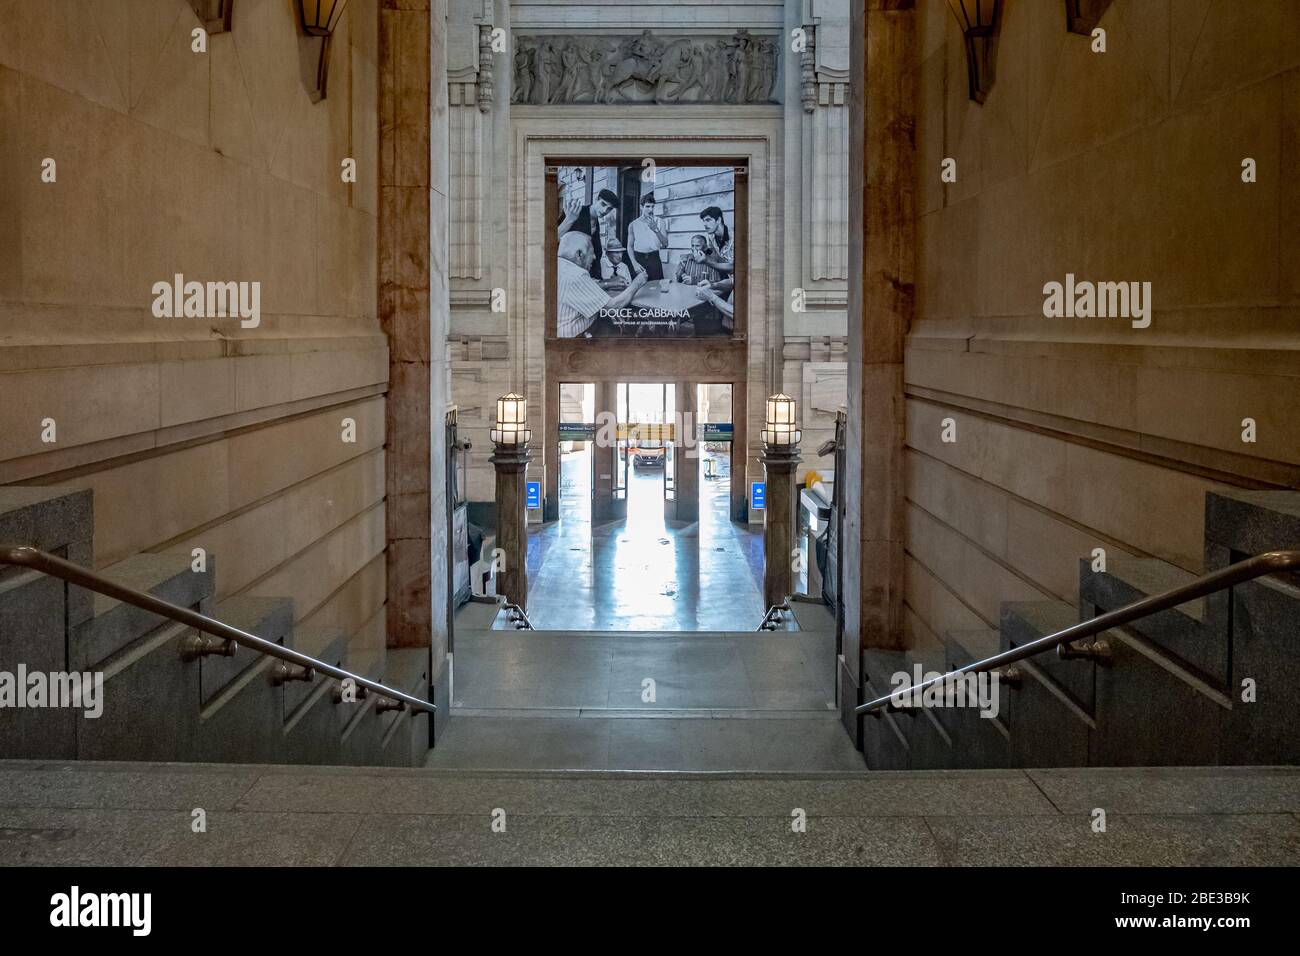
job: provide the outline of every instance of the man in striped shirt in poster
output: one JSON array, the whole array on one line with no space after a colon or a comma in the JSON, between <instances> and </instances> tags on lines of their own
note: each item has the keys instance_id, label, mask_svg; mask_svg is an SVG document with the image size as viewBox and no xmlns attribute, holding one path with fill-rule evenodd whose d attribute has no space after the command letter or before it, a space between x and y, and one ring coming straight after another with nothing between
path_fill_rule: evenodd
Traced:
<instances>
[{"instance_id":1,"label":"man in striped shirt in poster","mask_svg":"<svg viewBox=\"0 0 1300 956\"><path fill-rule=\"evenodd\" d=\"M707 237L701 234L693 235L691 242L692 252L680 261L675 276L677 282L695 286L703 284L711 285L721 279L721 274L707 261L708 241Z\"/></svg>"},{"instance_id":2,"label":"man in striped shirt in poster","mask_svg":"<svg viewBox=\"0 0 1300 956\"><path fill-rule=\"evenodd\" d=\"M571 338L598 333L609 334L613 331L607 319L599 321L601 311L615 311L626 307L647 280L646 271L634 263L636 273L628 287L613 297L590 276L591 265L596 259L591 237L577 231L566 233L559 241L557 272L557 338Z\"/></svg>"}]
</instances>

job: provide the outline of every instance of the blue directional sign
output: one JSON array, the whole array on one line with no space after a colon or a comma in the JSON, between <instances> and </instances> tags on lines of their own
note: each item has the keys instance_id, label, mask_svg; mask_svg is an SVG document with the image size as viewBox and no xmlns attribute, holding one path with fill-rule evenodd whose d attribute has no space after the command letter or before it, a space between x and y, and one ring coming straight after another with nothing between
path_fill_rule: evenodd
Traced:
<instances>
[{"instance_id":1,"label":"blue directional sign","mask_svg":"<svg viewBox=\"0 0 1300 956\"><path fill-rule=\"evenodd\" d=\"M526 484L526 506L527 510L536 510L541 508L541 481L528 481Z\"/></svg>"},{"instance_id":2,"label":"blue directional sign","mask_svg":"<svg viewBox=\"0 0 1300 956\"><path fill-rule=\"evenodd\" d=\"M750 506L751 510L765 510L765 482L751 482L751 501Z\"/></svg>"}]
</instances>

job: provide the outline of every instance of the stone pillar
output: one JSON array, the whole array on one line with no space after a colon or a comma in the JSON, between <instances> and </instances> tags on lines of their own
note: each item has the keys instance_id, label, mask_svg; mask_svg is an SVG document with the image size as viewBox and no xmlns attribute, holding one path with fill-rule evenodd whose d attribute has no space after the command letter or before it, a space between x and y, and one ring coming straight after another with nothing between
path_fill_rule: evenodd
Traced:
<instances>
[{"instance_id":1,"label":"stone pillar","mask_svg":"<svg viewBox=\"0 0 1300 956\"><path fill-rule=\"evenodd\" d=\"M784 445L776 446L764 443L761 461L765 470L766 518L764 545L764 608L783 603L793 590L792 559L796 523L795 476L800 459L797 445Z\"/></svg>"},{"instance_id":2,"label":"stone pillar","mask_svg":"<svg viewBox=\"0 0 1300 956\"><path fill-rule=\"evenodd\" d=\"M592 443L593 469L593 489L592 516L593 522L610 520L615 517L613 498L614 477L617 467L617 444L613 441L600 442L602 431L598 426L596 438ZM603 421L602 412L615 413L617 409L616 383L608 381L598 381L595 386L595 409L598 422Z\"/></svg>"},{"instance_id":3,"label":"stone pillar","mask_svg":"<svg viewBox=\"0 0 1300 956\"><path fill-rule=\"evenodd\" d=\"M530 459L526 445L513 446L497 445L490 460L495 469L496 481L497 545L503 552L503 567L497 578L497 594L505 596L506 600L527 610L527 535L526 482L527 466Z\"/></svg>"},{"instance_id":4,"label":"stone pillar","mask_svg":"<svg viewBox=\"0 0 1300 956\"><path fill-rule=\"evenodd\" d=\"M444 430L448 391L446 349L449 297L447 282L447 149L446 0L379 5L379 140L378 311L389 344L389 389L386 404L386 482L387 644L391 647L428 647L431 651L431 679L436 681L447 654L450 611L448 566L449 538Z\"/></svg>"},{"instance_id":5,"label":"stone pillar","mask_svg":"<svg viewBox=\"0 0 1300 956\"><path fill-rule=\"evenodd\" d=\"M851 63L849 253L849 344L844 531L841 549L844 610L839 701L844 722L861 746L861 720L851 713L862 693L861 652L864 647L901 648L904 557L904 436L903 349L913 310L915 243L914 211L915 119L915 3L871 0L852 4Z\"/></svg>"},{"instance_id":6,"label":"stone pillar","mask_svg":"<svg viewBox=\"0 0 1300 956\"><path fill-rule=\"evenodd\" d=\"M697 440L698 433L697 386L692 382L678 382L675 386L675 407L681 423L681 433L676 436L674 451L675 518L679 521L693 522L699 519L699 485L700 449Z\"/></svg>"}]
</instances>

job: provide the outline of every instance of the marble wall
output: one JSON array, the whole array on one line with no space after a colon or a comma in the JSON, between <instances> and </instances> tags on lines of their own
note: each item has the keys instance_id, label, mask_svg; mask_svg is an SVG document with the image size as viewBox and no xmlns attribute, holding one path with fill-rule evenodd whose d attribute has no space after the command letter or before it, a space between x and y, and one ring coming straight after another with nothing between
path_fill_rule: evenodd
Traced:
<instances>
[{"instance_id":1,"label":"marble wall","mask_svg":"<svg viewBox=\"0 0 1300 956\"><path fill-rule=\"evenodd\" d=\"M292 595L300 622L346 631L358 652L384 647L384 416L389 350L376 316L378 0L352 0L333 39L327 97L313 104L300 76L297 25L289 4L237 3L231 31L211 35L206 53L192 50L192 31L200 24L187 0L105 4L82 0L0 3L0 354L0 483L64 483L95 490L95 564L104 566L136 552L205 548L217 556L217 594ZM180 273L188 280L260 282L260 324L246 329L237 318L155 318L152 285ZM341 162L356 159L356 182L343 182ZM355 421L355 442L342 441L344 418ZM54 442L42 441L46 418L57 422ZM53 182L42 180L45 159L55 161Z\"/></svg>"},{"instance_id":2,"label":"marble wall","mask_svg":"<svg viewBox=\"0 0 1300 956\"><path fill-rule=\"evenodd\" d=\"M1090 38L1066 32L1058 3L1007 2L997 51L996 80L983 107L968 101L962 41L943 0L926 0L917 7L917 304L906 355L907 625L913 640L929 640L946 629L993 626L1003 599L1076 599L1077 561L1095 547L1156 557L1191 572L1202 569L1204 495L1222 485L1300 488L1300 279L1300 186L1300 7L1289 0L1180 0L1176 3L1114 0L1102 18L1107 51L1094 53ZM1043 285L1068 275L1091 281L1149 281L1153 306L1149 328L1122 318L1046 318ZM940 181L943 159L956 160L956 182ZM1245 159L1256 162L1257 181L1242 182ZM1256 441L1243 442L1243 419L1256 422ZM956 441L942 441L943 420L955 423Z\"/></svg>"}]
</instances>

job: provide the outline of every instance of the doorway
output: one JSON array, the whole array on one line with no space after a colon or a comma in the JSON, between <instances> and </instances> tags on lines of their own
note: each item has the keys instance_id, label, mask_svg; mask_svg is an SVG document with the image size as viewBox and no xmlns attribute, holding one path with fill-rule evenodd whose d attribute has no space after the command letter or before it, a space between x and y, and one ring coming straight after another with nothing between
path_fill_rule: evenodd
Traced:
<instances>
[{"instance_id":1,"label":"doorway","mask_svg":"<svg viewBox=\"0 0 1300 956\"><path fill-rule=\"evenodd\" d=\"M732 387L730 383L696 385L696 405L698 417L698 475L700 528L702 538L711 538L720 535L728 527L732 518L731 512L734 427L732 423Z\"/></svg>"},{"instance_id":2,"label":"doorway","mask_svg":"<svg viewBox=\"0 0 1300 956\"><path fill-rule=\"evenodd\" d=\"M589 383L560 383L558 463L559 467L559 499L558 518L576 531L576 526L584 526L589 536L594 511L595 479L595 384Z\"/></svg>"},{"instance_id":3,"label":"doorway","mask_svg":"<svg viewBox=\"0 0 1300 956\"><path fill-rule=\"evenodd\" d=\"M617 382L616 401L617 442L615 452L616 476L613 491L616 502L620 502L615 513L628 521L629 527L663 528L665 521L675 517L677 455L675 453L676 387L674 383L645 383Z\"/></svg>"}]
</instances>

